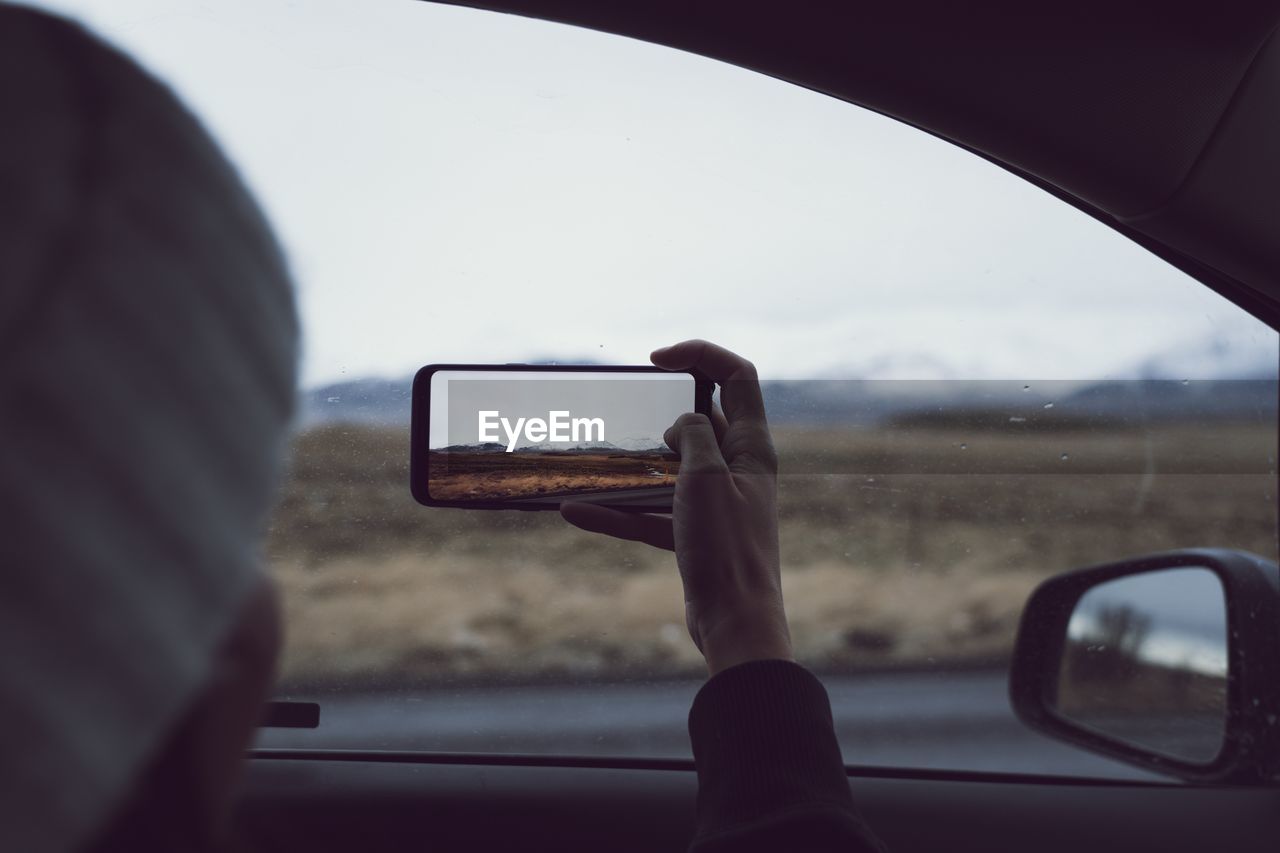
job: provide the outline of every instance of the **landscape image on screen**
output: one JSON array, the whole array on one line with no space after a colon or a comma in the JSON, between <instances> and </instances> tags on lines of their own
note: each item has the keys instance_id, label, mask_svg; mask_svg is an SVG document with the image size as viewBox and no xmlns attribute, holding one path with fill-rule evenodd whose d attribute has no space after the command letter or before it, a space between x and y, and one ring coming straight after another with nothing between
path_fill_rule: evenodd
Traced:
<instances>
[{"instance_id":1,"label":"landscape image on screen","mask_svg":"<svg viewBox=\"0 0 1280 853\"><path fill-rule=\"evenodd\" d=\"M534 372L441 371L432 377L428 455L428 492L433 499L451 501L494 501L559 499L569 495L610 493L611 498L646 497L674 488L680 459L666 444L662 435L680 414L694 409L694 382L688 375Z\"/></svg>"}]
</instances>

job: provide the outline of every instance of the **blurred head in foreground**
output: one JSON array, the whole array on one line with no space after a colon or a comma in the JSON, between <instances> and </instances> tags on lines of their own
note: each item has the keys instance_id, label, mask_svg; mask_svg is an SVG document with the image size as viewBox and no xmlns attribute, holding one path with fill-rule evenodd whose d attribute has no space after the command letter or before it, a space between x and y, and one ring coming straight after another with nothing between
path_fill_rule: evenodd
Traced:
<instances>
[{"instance_id":1,"label":"blurred head in foreground","mask_svg":"<svg viewBox=\"0 0 1280 853\"><path fill-rule=\"evenodd\" d=\"M0 4L0 497L0 851L199 849L209 845L269 687L278 644L276 602L256 554L294 394L297 330L292 294L278 247L257 208L206 133L167 90L125 58L67 22Z\"/></svg>"}]
</instances>

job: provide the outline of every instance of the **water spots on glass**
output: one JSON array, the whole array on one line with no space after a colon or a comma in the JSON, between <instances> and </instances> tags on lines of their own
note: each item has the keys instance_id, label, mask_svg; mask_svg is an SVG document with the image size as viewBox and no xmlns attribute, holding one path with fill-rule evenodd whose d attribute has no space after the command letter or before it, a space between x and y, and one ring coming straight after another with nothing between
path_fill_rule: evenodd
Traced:
<instances>
[{"instance_id":1,"label":"water spots on glass","mask_svg":"<svg viewBox=\"0 0 1280 853\"><path fill-rule=\"evenodd\" d=\"M1064 452L1060 456L1060 460L1063 461L1067 461L1069 458L1069 454Z\"/></svg>"},{"instance_id":2,"label":"water spots on glass","mask_svg":"<svg viewBox=\"0 0 1280 853\"><path fill-rule=\"evenodd\" d=\"M1050 409L1054 408L1054 404L1053 402L1049 402L1044 404L1043 408L1046 409Z\"/></svg>"}]
</instances>

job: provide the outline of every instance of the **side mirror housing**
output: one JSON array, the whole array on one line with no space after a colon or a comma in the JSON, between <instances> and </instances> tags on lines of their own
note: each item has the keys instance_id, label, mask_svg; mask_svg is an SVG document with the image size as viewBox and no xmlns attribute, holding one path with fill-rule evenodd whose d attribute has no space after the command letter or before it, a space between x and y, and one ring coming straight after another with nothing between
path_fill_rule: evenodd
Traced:
<instances>
[{"instance_id":1,"label":"side mirror housing","mask_svg":"<svg viewBox=\"0 0 1280 853\"><path fill-rule=\"evenodd\" d=\"M1161 553L1069 572L1040 584L1023 610L1010 673L1010 697L1015 714L1028 726L1050 736L1144 768L1199 782L1253 783L1272 778L1280 765L1280 567L1254 555L1230 550L1200 549Z\"/></svg>"}]
</instances>

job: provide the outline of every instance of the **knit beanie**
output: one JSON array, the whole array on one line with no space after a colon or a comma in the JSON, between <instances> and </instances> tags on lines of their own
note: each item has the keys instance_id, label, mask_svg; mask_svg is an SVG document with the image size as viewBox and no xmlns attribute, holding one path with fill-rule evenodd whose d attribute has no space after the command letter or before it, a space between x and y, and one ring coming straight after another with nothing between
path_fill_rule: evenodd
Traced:
<instances>
[{"instance_id":1,"label":"knit beanie","mask_svg":"<svg viewBox=\"0 0 1280 853\"><path fill-rule=\"evenodd\" d=\"M278 460L294 397L298 330L292 292L280 250L254 202L208 135L167 89L119 53L62 19L0 4L0 851L73 851L103 826L209 676L213 654L262 574L257 545L273 496Z\"/></svg>"}]
</instances>

